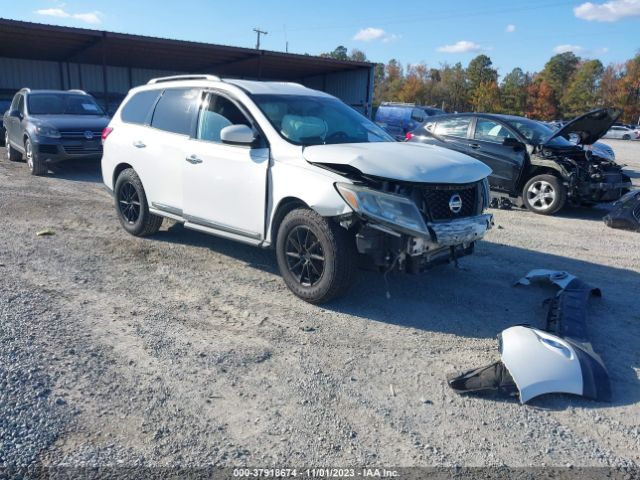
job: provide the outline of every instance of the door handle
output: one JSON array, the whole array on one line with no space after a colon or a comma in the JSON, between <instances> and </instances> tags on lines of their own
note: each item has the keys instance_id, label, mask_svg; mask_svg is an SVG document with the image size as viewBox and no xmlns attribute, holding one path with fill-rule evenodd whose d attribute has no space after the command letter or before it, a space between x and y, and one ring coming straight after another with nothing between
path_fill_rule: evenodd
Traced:
<instances>
[{"instance_id":1,"label":"door handle","mask_svg":"<svg viewBox=\"0 0 640 480\"><path fill-rule=\"evenodd\" d=\"M195 154L185 158L186 161L192 164L199 164L203 162L203 160L198 157Z\"/></svg>"},{"instance_id":2,"label":"door handle","mask_svg":"<svg viewBox=\"0 0 640 480\"><path fill-rule=\"evenodd\" d=\"M469 146L471 148L475 150L475 149L479 149L480 147L480 145L476 143L470 143Z\"/></svg>"},{"instance_id":3,"label":"door handle","mask_svg":"<svg viewBox=\"0 0 640 480\"><path fill-rule=\"evenodd\" d=\"M147 146L141 141L134 141L133 144L134 147L139 148L144 148Z\"/></svg>"}]
</instances>

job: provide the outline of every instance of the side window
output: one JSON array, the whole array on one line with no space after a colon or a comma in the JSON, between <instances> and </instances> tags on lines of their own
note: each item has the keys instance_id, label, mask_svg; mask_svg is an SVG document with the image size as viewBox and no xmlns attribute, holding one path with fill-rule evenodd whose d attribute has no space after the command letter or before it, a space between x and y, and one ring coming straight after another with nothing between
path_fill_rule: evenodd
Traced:
<instances>
[{"instance_id":1,"label":"side window","mask_svg":"<svg viewBox=\"0 0 640 480\"><path fill-rule=\"evenodd\" d=\"M210 94L200 114L197 132L198 139L216 142L220 142L220 134L222 129L228 126L241 124L251 127L251 123L236 105L228 99L222 96L214 94Z\"/></svg>"},{"instance_id":2,"label":"side window","mask_svg":"<svg viewBox=\"0 0 640 480\"><path fill-rule=\"evenodd\" d=\"M139 124L145 124L147 121L153 106L157 98L161 92L161 90L150 90L137 93L126 103L121 112L121 119L125 122Z\"/></svg>"},{"instance_id":3,"label":"side window","mask_svg":"<svg viewBox=\"0 0 640 480\"><path fill-rule=\"evenodd\" d=\"M417 122L418 122L422 123L425 119L426 115L424 111L421 109L416 108L412 110L411 115L411 119Z\"/></svg>"},{"instance_id":4,"label":"side window","mask_svg":"<svg viewBox=\"0 0 640 480\"><path fill-rule=\"evenodd\" d=\"M435 134L443 136L449 136L466 138L468 129L470 123L471 117L462 117L460 118L454 118L438 121L435 130Z\"/></svg>"},{"instance_id":5,"label":"side window","mask_svg":"<svg viewBox=\"0 0 640 480\"><path fill-rule=\"evenodd\" d=\"M185 135L191 134L192 130L192 123L196 116L200 91L196 89L169 89L164 91L156 106L150 126L163 130L174 133Z\"/></svg>"},{"instance_id":6,"label":"side window","mask_svg":"<svg viewBox=\"0 0 640 480\"><path fill-rule=\"evenodd\" d=\"M508 137L513 137L507 129L499 123L491 120L478 118L476 122L474 137L477 140L501 143Z\"/></svg>"}]
</instances>

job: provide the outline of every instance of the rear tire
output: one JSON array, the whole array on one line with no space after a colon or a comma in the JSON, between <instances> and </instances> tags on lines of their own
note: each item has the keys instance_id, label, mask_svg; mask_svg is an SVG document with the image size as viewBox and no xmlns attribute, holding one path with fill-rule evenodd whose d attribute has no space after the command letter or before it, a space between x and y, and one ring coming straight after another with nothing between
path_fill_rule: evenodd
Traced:
<instances>
[{"instance_id":1,"label":"rear tire","mask_svg":"<svg viewBox=\"0 0 640 480\"><path fill-rule=\"evenodd\" d=\"M567 198L567 194L566 187L562 184L560 179L553 175L545 174L532 177L524 186L522 194L523 203L527 209L535 213L543 215L552 215L557 212L565 206Z\"/></svg>"},{"instance_id":2,"label":"rear tire","mask_svg":"<svg viewBox=\"0 0 640 480\"><path fill-rule=\"evenodd\" d=\"M120 222L123 228L132 235L141 237L152 235L158 232L162 223L163 218L149 212L148 205L145 192L141 181L136 173L131 167L122 171L117 178L114 189L115 208Z\"/></svg>"},{"instance_id":3,"label":"rear tire","mask_svg":"<svg viewBox=\"0 0 640 480\"><path fill-rule=\"evenodd\" d=\"M296 296L310 303L317 304L326 302L344 294L354 281L356 265L355 239L344 229L337 224L309 209L301 208L289 212L283 220L277 233L276 253L279 269L287 286Z\"/></svg>"},{"instance_id":4,"label":"rear tire","mask_svg":"<svg viewBox=\"0 0 640 480\"><path fill-rule=\"evenodd\" d=\"M7 157L9 161L17 162L22 160L22 154L10 145L8 132L5 131L5 144L7 153Z\"/></svg>"},{"instance_id":5,"label":"rear tire","mask_svg":"<svg viewBox=\"0 0 640 480\"><path fill-rule=\"evenodd\" d=\"M33 146L30 139L28 137L25 141L25 155L27 163L29 169L31 174L35 176L42 176L48 174L48 168L45 162L40 159L37 153L33 150Z\"/></svg>"}]
</instances>

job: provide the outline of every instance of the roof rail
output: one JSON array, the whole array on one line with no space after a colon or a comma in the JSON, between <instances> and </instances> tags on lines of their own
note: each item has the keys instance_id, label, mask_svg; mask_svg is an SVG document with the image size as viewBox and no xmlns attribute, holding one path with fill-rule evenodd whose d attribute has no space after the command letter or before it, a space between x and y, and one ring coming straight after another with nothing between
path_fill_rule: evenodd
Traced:
<instances>
[{"instance_id":1,"label":"roof rail","mask_svg":"<svg viewBox=\"0 0 640 480\"><path fill-rule=\"evenodd\" d=\"M415 103L396 102L382 102L381 105L386 105L405 106L410 106L414 107L418 105Z\"/></svg>"},{"instance_id":2,"label":"roof rail","mask_svg":"<svg viewBox=\"0 0 640 480\"><path fill-rule=\"evenodd\" d=\"M177 75L155 78L150 79L146 84L155 84L165 82L181 80L202 80L221 81L220 77L213 75L184 74L186 75Z\"/></svg>"},{"instance_id":3,"label":"roof rail","mask_svg":"<svg viewBox=\"0 0 640 480\"><path fill-rule=\"evenodd\" d=\"M79 89L69 89L68 92L84 94L87 95L87 92L83 90Z\"/></svg>"}]
</instances>

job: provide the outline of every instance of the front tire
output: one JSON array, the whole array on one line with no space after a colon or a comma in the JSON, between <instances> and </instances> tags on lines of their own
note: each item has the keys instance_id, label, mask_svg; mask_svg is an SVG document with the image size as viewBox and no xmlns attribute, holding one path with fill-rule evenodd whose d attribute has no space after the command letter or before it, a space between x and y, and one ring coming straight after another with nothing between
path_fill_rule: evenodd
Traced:
<instances>
[{"instance_id":1,"label":"front tire","mask_svg":"<svg viewBox=\"0 0 640 480\"><path fill-rule=\"evenodd\" d=\"M345 293L354 281L356 265L355 241L349 233L337 224L309 209L301 208L289 212L283 220L277 233L276 253L279 270L288 288L301 299L314 304L324 303Z\"/></svg>"},{"instance_id":2,"label":"front tire","mask_svg":"<svg viewBox=\"0 0 640 480\"><path fill-rule=\"evenodd\" d=\"M624 134L626 135L623 135L622 139L625 140L630 140L631 138L629 134Z\"/></svg>"},{"instance_id":3,"label":"front tire","mask_svg":"<svg viewBox=\"0 0 640 480\"><path fill-rule=\"evenodd\" d=\"M548 175L538 175L531 178L524 186L522 196L525 207L532 212L543 215L552 215L562 209L566 203L567 195L566 188L558 177L546 174Z\"/></svg>"},{"instance_id":4,"label":"front tire","mask_svg":"<svg viewBox=\"0 0 640 480\"><path fill-rule=\"evenodd\" d=\"M45 162L41 160L36 152L34 151L32 142L28 137L25 141L25 156L30 173L35 176L42 176L48 174L48 169Z\"/></svg>"},{"instance_id":5,"label":"front tire","mask_svg":"<svg viewBox=\"0 0 640 480\"><path fill-rule=\"evenodd\" d=\"M149 212L146 196L143 186L137 174L131 167L121 172L116 181L114 189L114 193L115 205L119 220L123 228L129 233L135 236L148 236L157 233L162 223L163 218Z\"/></svg>"},{"instance_id":6,"label":"front tire","mask_svg":"<svg viewBox=\"0 0 640 480\"><path fill-rule=\"evenodd\" d=\"M9 137L8 132L5 131L5 143L7 155L8 160L15 162L21 161L22 159L22 154L18 151L12 147L9 141Z\"/></svg>"}]
</instances>

